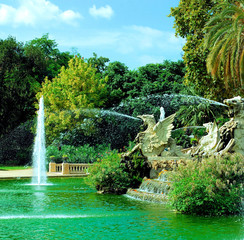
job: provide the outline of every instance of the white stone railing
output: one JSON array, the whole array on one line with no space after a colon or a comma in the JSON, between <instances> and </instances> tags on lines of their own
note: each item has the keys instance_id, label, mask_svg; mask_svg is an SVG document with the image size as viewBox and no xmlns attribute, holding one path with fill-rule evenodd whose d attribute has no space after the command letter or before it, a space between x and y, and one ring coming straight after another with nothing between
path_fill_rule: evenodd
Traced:
<instances>
[{"instance_id":1,"label":"white stone railing","mask_svg":"<svg viewBox=\"0 0 244 240\"><path fill-rule=\"evenodd\" d=\"M55 173L53 172L64 174L88 174L89 172L89 167L93 164L75 163L59 163L59 164L52 162L50 162L49 165L49 173Z\"/></svg>"}]
</instances>

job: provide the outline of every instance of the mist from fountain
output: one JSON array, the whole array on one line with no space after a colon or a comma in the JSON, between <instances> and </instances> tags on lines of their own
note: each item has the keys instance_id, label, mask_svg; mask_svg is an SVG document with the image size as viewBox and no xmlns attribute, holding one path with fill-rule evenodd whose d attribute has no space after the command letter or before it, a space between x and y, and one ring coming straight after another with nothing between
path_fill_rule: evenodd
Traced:
<instances>
[{"instance_id":1,"label":"mist from fountain","mask_svg":"<svg viewBox=\"0 0 244 240\"><path fill-rule=\"evenodd\" d=\"M45 155L46 157L45 138L44 115L44 102L43 95L40 99L39 103L39 107L37 119L37 127L35 139L34 143L33 158L33 171L32 184L35 185L46 185L47 183L46 168L46 162Z\"/></svg>"},{"instance_id":2,"label":"mist from fountain","mask_svg":"<svg viewBox=\"0 0 244 240\"><path fill-rule=\"evenodd\" d=\"M193 129L204 129L207 127L201 126L185 126L187 127L176 128L178 129L173 129L172 132L174 132L180 130Z\"/></svg>"},{"instance_id":3,"label":"mist from fountain","mask_svg":"<svg viewBox=\"0 0 244 240\"><path fill-rule=\"evenodd\" d=\"M120 117L128 118L131 119L135 120L139 121L137 120L141 121L141 119L134 117L126 114L115 112L117 111L104 110L100 110L101 114L106 114L115 116Z\"/></svg>"},{"instance_id":4,"label":"mist from fountain","mask_svg":"<svg viewBox=\"0 0 244 240\"><path fill-rule=\"evenodd\" d=\"M208 99L198 96L191 95L179 94L172 94L168 96L173 96L177 97L177 96L188 99L188 100L191 99L197 100L205 102L208 102L210 104L221 106L229 108L228 107L226 104L222 103L212 100Z\"/></svg>"}]
</instances>

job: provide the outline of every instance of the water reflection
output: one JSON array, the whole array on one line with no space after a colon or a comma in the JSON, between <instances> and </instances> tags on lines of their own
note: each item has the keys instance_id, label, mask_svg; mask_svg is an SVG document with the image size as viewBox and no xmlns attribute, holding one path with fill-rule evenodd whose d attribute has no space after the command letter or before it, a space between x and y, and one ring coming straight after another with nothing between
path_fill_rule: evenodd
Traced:
<instances>
[{"instance_id":1,"label":"water reflection","mask_svg":"<svg viewBox=\"0 0 244 240\"><path fill-rule=\"evenodd\" d=\"M34 195L32 203L33 209L33 211L44 212L46 205L49 204L49 198L46 194L46 187L44 186L35 186L33 190L34 191L33 195Z\"/></svg>"}]
</instances>

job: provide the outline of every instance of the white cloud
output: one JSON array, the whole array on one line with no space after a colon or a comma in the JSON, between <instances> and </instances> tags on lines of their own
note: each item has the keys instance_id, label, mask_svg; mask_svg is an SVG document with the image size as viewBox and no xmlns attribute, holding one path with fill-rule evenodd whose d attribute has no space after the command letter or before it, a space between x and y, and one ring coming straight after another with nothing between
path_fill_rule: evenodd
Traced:
<instances>
[{"instance_id":1,"label":"white cloud","mask_svg":"<svg viewBox=\"0 0 244 240\"><path fill-rule=\"evenodd\" d=\"M181 49L185 42L185 40L181 38L176 38L173 32L168 32L162 31L148 27L140 26L129 26L121 29L114 30L108 31L91 30L87 32L81 37L75 35L61 42L61 44L67 47L69 46L81 48L93 48L95 52L95 48L106 49L112 49L117 52L124 55L136 53L140 53L144 56L150 56L150 52L156 51L161 55L165 52L170 52L168 51L177 52L181 52ZM153 62L155 62L155 57L159 58L161 56L155 56ZM147 57L148 61L150 59Z\"/></svg>"},{"instance_id":2,"label":"white cloud","mask_svg":"<svg viewBox=\"0 0 244 240\"><path fill-rule=\"evenodd\" d=\"M65 22L73 25L74 24L75 24L74 20L77 19L81 18L81 15L77 12L71 11L73 10L68 10L66 11L65 11L60 14L60 18Z\"/></svg>"},{"instance_id":3,"label":"white cloud","mask_svg":"<svg viewBox=\"0 0 244 240\"><path fill-rule=\"evenodd\" d=\"M11 6L3 4L0 4L0 25L10 24L14 26L25 25L30 25L34 26L40 24L44 24L48 22L50 24L61 22L69 24L73 24L76 20L82 17L79 13L71 10L62 11L58 6L54 4L47 0L19 0L19 7L15 8Z\"/></svg>"},{"instance_id":4,"label":"white cloud","mask_svg":"<svg viewBox=\"0 0 244 240\"><path fill-rule=\"evenodd\" d=\"M176 38L173 32L160 31L160 30L144 26L140 26L132 25L134 26L125 27L121 33L121 37L118 42L118 46L117 50L124 54L127 54L135 51L139 51L144 52L158 49L158 52L170 51L180 51L185 41L181 38Z\"/></svg>"},{"instance_id":5,"label":"white cloud","mask_svg":"<svg viewBox=\"0 0 244 240\"><path fill-rule=\"evenodd\" d=\"M93 7L89 9L89 11L90 15L96 18L96 17L100 17L110 19L113 15L114 13L112 8L110 7L112 6L107 5L104 7L97 8L96 5L93 5Z\"/></svg>"},{"instance_id":6,"label":"white cloud","mask_svg":"<svg viewBox=\"0 0 244 240\"><path fill-rule=\"evenodd\" d=\"M9 22L9 20L10 22L13 15L14 13L15 15L15 9L13 7L3 4L1 4L0 7L0 24L5 24Z\"/></svg>"}]
</instances>

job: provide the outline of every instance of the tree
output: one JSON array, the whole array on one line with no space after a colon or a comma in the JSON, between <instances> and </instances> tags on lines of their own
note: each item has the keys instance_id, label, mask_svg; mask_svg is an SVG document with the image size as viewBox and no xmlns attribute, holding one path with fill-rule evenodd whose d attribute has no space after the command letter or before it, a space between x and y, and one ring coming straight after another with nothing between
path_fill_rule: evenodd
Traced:
<instances>
[{"instance_id":1,"label":"tree","mask_svg":"<svg viewBox=\"0 0 244 240\"><path fill-rule=\"evenodd\" d=\"M173 16L175 19L175 23L174 27L176 31L176 35L187 39L185 46L183 48L184 54L183 58L186 65L185 84L194 84L197 93L203 96L221 101L225 98L230 97L236 94L236 90L230 90L223 89L223 78L211 78L207 71L206 65L206 61L209 51L209 49L204 48L203 44L204 44L205 31L204 29L205 25L208 21L216 12L214 6L218 3L226 1L227 0L191 0L193 1L185 0L181 0L178 6L179 7L171 8L171 12L170 16ZM235 2L233 0L229 2Z\"/></svg>"},{"instance_id":2,"label":"tree","mask_svg":"<svg viewBox=\"0 0 244 240\"><path fill-rule=\"evenodd\" d=\"M183 61L174 62L165 60L163 63L152 64L148 64L144 66L140 67L136 70L129 70L128 67L118 61L110 63L104 72L104 75L108 76L108 81L106 85L110 94L110 95L106 104L106 107L114 106L118 104L123 100L129 98L133 98L141 96L146 96L152 94L178 93L186 87L182 85L183 79L185 72L185 66Z\"/></svg>"},{"instance_id":3,"label":"tree","mask_svg":"<svg viewBox=\"0 0 244 240\"><path fill-rule=\"evenodd\" d=\"M128 89L126 85L129 82L133 82L133 80L131 77L130 72L128 68L125 64L118 61L114 61L116 62L110 62L103 74L103 75L108 77L108 81L106 85L107 91L110 93L106 102L106 107L110 107L118 104L124 99L128 97L127 93Z\"/></svg>"},{"instance_id":4,"label":"tree","mask_svg":"<svg viewBox=\"0 0 244 240\"><path fill-rule=\"evenodd\" d=\"M80 127L82 123L86 124L85 119L95 113L88 109L100 107L103 105L106 95L106 91L104 85L108 78L100 79L96 74L96 69L91 67L90 65L81 58L77 57L70 60L67 68L63 67L57 77L51 80L46 78L42 86L41 92L37 96L39 99L42 94L44 96L46 120L45 120L47 137L49 141L53 141L60 133L70 130L76 127Z\"/></svg>"},{"instance_id":5,"label":"tree","mask_svg":"<svg viewBox=\"0 0 244 240\"><path fill-rule=\"evenodd\" d=\"M98 58L96 53L93 53L93 57L91 57L87 60L88 64L90 64L92 67L97 69L97 73L100 74L101 74L107 69L107 65L106 64L110 61L109 58L103 57L101 56Z\"/></svg>"},{"instance_id":6,"label":"tree","mask_svg":"<svg viewBox=\"0 0 244 240\"><path fill-rule=\"evenodd\" d=\"M30 58L24 54L24 50L23 43L17 42L15 38L9 37L5 40L0 40L0 94L1 98L0 107L0 136L8 132L18 126L19 124L24 122L31 118L35 112L34 104L35 95L39 89L40 85L35 78L32 70L29 66ZM35 67L38 68L37 64Z\"/></svg>"},{"instance_id":7,"label":"tree","mask_svg":"<svg viewBox=\"0 0 244 240\"><path fill-rule=\"evenodd\" d=\"M46 76L50 79L54 78L59 72L61 67L63 66L67 67L68 66L68 62L72 57L72 55L68 52L60 52L58 48L57 47L58 45L55 40L53 40L49 39L49 35L48 34L44 34L41 38L36 38L30 41L25 44L25 52L26 56L28 56L32 59L32 63L39 66L38 68L33 67L33 71L38 75L39 81L43 81Z\"/></svg>"},{"instance_id":8,"label":"tree","mask_svg":"<svg viewBox=\"0 0 244 240\"><path fill-rule=\"evenodd\" d=\"M139 68L138 70L137 83L142 88L138 91L140 96L146 96L149 94L157 94L174 93L178 93L184 88L183 83L183 79L185 71L184 69L185 67L183 61L174 62L166 60L162 63L154 64L148 64Z\"/></svg>"},{"instance_id":9,"label":"tree","mask_svg":"<svg viewBox=\"0 0 244 240\"><path fill-rule=\"evenodd\" d=\"M25 44L17 41L14 37L11 36L4 40L0 40L0 94L1 98L0 103L0 137L4 134L9 132L20 124L30 119L32 119L35 114L35 108L34 103L36 98L35 97L40 88L45 76L52 78L56 76L60 70L61 66L67 66L68 61L72 56L68 53L60 52L57 48L56 41L48 39L48 33L41 38L35 39Z\"/></svg>"},{"instance_id":10,"label":"tree","mask_svg":"<svg viewBox=\"0 0 244 240\"><path fill-rule=\"evenodd\" d=\"M239 88L243 86L244 76L244 0L240 0L233 3L225 2L217 5L216 8L219 13L211 18L207 24L205 29L207 31L204 42L205 48L210 48L211 50L207 58L207 68L209 72L213 75L211 76L221 78L222 73L224 78L226 88L230 88L230 85L234 85L235 88Z\"/></svg>"}]
</instances>

